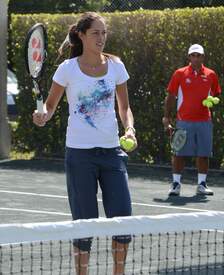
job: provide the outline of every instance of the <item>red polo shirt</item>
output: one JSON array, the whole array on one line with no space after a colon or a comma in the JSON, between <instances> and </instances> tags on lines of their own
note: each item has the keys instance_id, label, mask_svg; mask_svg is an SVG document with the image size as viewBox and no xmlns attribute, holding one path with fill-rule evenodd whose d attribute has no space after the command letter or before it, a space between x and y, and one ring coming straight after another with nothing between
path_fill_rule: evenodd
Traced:
<instances>
[{"instance_id":1,"label":"red polo shirt","mask_svg":"<svg viewBox=\"0 0 224 275\"><path fill-rule=\"evenodd\" d=\"M190 64L175 71L168 85L167 89L169 93L177 97L177 120L194 121L207 121L211 119L211 113L209 108L203 106L202 102L208 95L215 96L219 95L221 92L221 90L216 73L212 70L202 65L200 72L198 73L194 71Z\"/></svg>"}]
</instances>

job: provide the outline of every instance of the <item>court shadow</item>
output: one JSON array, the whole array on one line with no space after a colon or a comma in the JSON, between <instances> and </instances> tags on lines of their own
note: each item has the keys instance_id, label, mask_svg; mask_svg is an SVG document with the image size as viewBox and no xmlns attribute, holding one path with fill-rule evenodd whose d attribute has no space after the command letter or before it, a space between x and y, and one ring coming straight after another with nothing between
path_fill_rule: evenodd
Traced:
<instances>
[{"instance_id":1,"label":"court shadow","mask_svg":"<svg viewBox=\"0 0 224 275\"><path fill-rule=\"evenodd\" d=\"M165 199L158 198L154 198L153 201L159 203L166 203L170 205L181 206L185 205L189 203L206 203L210 201L208 197L207 196L203 196L195 195L191 197L182 196L178 196L168 197Z\"/></svg>"},{"instance_id":2,"label":"court shadow","mask_svg":"<svg viewBox=\"0 0 224 275\"><path fill-rule=\"evenodd\" d=\"M62 159L32 159L28 160L12 160L0 161L0 169L8 169L23 170L40 171L55 172L60 173L64 173L65 170L64 165L64 160Z\"/></svg>"}]
</instances>

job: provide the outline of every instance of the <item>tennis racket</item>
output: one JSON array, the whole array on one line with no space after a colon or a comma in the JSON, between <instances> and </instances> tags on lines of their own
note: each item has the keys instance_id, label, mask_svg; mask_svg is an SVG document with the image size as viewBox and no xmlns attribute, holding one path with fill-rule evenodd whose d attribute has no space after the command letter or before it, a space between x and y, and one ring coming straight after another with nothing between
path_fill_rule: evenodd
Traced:
<instances>
[{"instance_id":1,"label":"tennis racket","mask_svg":"<svg viewBox=\"0 0 224 275\"><path fill-rule=\"evenodd\" d=\"M179 128L168 127L170 138L170 143L171 149L175 152L177 152L181 150L185 144L187 140L187 131L183 129Z\"/></svg>"},{"instance_id":2,"label":"tennis racket","mask_svg":"<svg viewBox=\"0 0 224 275\"><path fill-rule=\"evenodd\" d=\"M37 111L40 113L44 113L44 109L43 98L39 84L41 75L43 74L44 66L45 60L46 62L47 50L47 33L45 28L43 24L39 23L37 23L28 31L25 43L25 62L27 71L31 78L33 82L34 87L33 91L34 91L36 97Z\"/></svg>"}]
</instances>

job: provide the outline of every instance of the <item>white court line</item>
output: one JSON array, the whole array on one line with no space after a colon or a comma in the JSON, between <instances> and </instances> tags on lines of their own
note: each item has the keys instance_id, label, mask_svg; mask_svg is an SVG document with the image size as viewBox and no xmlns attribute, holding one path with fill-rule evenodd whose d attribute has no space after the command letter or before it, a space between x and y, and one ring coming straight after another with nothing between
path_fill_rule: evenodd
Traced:
<instances>
[{"instance_id":1,"label":"white court line","mask_svg":"<svg viewBox=\"0 0 224 275\"><path fill-rule=\"evenodd\" d=\"M56 198L60 198L67 199L67 196L52 195L50 194L35 193L25 192L14 191L6 190L0 190L0 193L7 193L12 194L25 195L38 196L43 197Z\"/></svg>"},{"instance_id":2,"label":"white court line","mask_svg":"<svg viewBox=\"0 0 224 275\"><path fill-rule=\"evenodd\" d=\"M203 209L192 208L182 207L172 206L156 205L151 204L137 203L133 202L132 205L144 206L149 207L165 208L169 209L173 209L186 210L190 211L203 212L213 211L215 212L219 210ZM218 211L221 212L223 211Z\"/></svg>"},{"instance_id":3,"label":"white court line","mask_svg":"<svg viewBox=\"0 0 224 275\"><path fill-rule=\"evenodd\" d=\"M47 211L33 210L24 209L16 208L10 208L0 207L0 210L13 211L25 212L32 213L44 214L53 215L69 216L71 216L71 214L60 212L51 212Z\"/></svg>"},{"instance_id":4,"label":"white court line","mask_svg":"<svg viewBox=\"0 0 224 275\"><path fill-rule=\"evenodd\" d=\"M134 202L132 202L132 205L148 207L160 208L173 209L183 210L201 212L216 211L218 210L204 209L191 208L185 207L171 206L167 206L156 204L149 204ZM25 192L21 192L6 190L0 190L0 193L6 193L22 195L27 195L43 197L56 198L68 199L67 198L67 196L54 195L48 194L35 193ZM100 199L97 200L100 202L102 202L102 200Z\"/></svg>"}]
</instances>

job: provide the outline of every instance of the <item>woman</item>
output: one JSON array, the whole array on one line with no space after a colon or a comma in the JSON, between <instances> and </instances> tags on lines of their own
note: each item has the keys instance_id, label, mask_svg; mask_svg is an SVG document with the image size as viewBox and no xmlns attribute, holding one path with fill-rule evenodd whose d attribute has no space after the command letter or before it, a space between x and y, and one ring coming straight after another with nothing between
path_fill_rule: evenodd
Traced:
<instances>
[{"instance_id":1,"label":"woman","mask_svg":"<svg viewBox=\"0 0 224 275\"><path fill-rule=\"evenodd\" d=\"M120 118L125 129L125 136L134 139L137 145L133 123L133 116L129 105L127 83L129 77L124 65L118 57L103 52L107 36L107 31L104 18L94 12L88 12L83 14L76 25L71 26L66 40L70 46L70 58L60 64L53 77L52 85L46 103L46 114L41 114L34 111L33 120L36 125L43 126L52 116L65 90L69 106L69 115L66 139L66 151L65 160L68 194L71 211L74 220L81 219L98 218L97 192L98 182L102 190L103 205L107 217L126 216L131 216L131 204L126 166L127 155L119 148L118 127L114 106L116 96ZM112 245L114 264L114 274L124 274L124 265L130 236L113 236ZM78 275L86 275L91 243L90 239L74 240L76 271Z\"/></svg>"}]
</instances>

